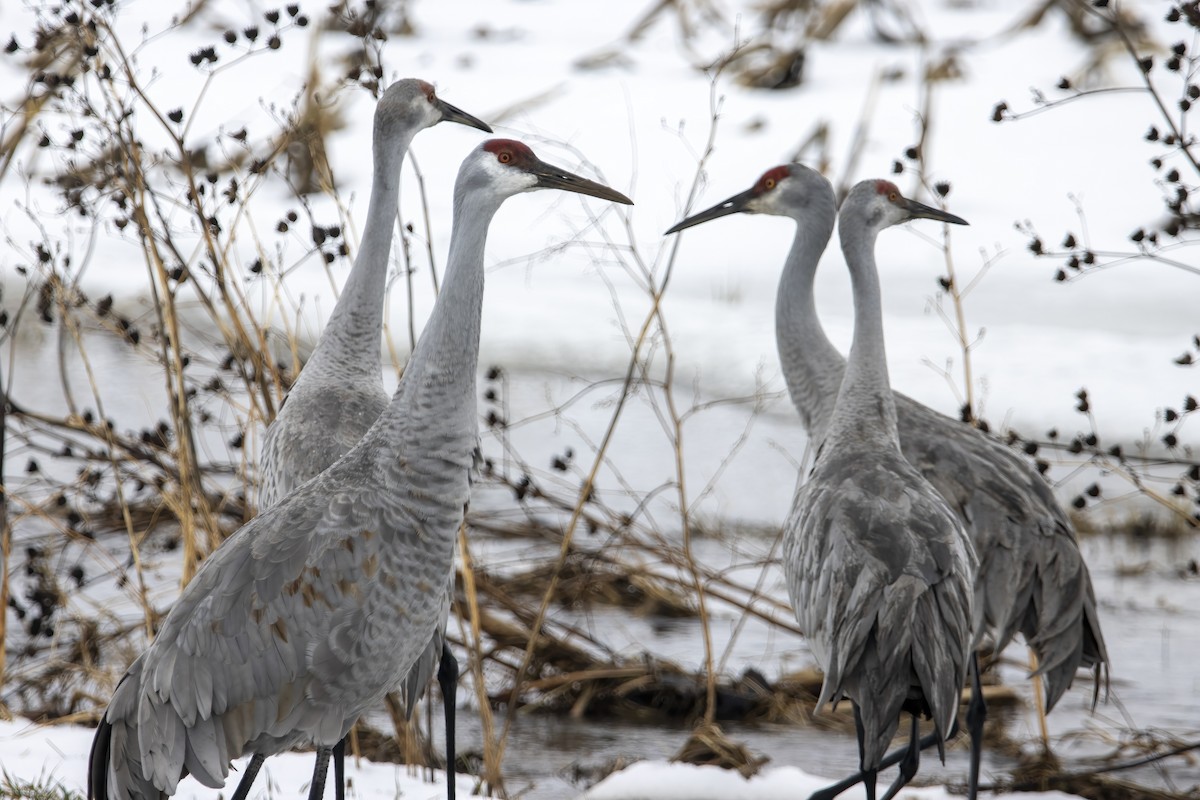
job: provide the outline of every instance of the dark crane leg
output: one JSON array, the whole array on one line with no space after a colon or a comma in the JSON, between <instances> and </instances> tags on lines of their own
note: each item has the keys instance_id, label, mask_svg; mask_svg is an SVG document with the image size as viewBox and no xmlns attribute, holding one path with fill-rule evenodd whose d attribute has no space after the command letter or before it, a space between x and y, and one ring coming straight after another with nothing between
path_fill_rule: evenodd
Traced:
<instances>
[{"instance_id":1,"label":"dark crane leg","mask_svg":"<svg viewBox=\"0 0 1200 800\"><path fill-rule=\"evenodd\" d=\"M919 733L919 721L916 714L911 714L912 721L910 733L910 739L899 765L899 774L884 796L882 800L891 800L904 786L908 784L918 771L920 758L921 744Z\"/></svg>"},{"instance_id":2,"label":"dark crane leg","mask_svg":"<svg viewBox=\"0 0 1200 800\"><path fill-rule=\"evenodd\" d=\"M308 797L308 800L322 800L331 752L331 748L326 746L318 746L316 763Z\"/></svg>"},{"instance_id":3,"label":"dark crane leg","mask_svg":"<svg viewBox=\"0 0 1200 800\"><path fill-rule=\"evenodd\" d=\"M972 693L966 716L967 726L970 737L970 763L967 796L968 800L976 800L981 761L984 726L987 712L981 684L980 669L977 654L972 653Z\"/></svg>"},{"instance_id":4,"label":"dark crane leg","mask_svg":"<svg viewBox=\"0 0 1200 800\"><path fill-rule=\"evenodd\" d=\"M864 780L864 772L858 772L812 795L809 800L829 800ZM907 756L909 747L905 746L890 753L880 762L879 769L889 768L899 763ZM919 739L920 749L924 750L937 745L939 741L939 737L936 731ZM953 738L959 732L959 725L956 718L947 734L946 739Z\"/></svg>"},{"instance_id":5,"label":"dark crane leg","mask_svg":"<svg viewBox=\"0 0 1200 800\"><path fill-rule=\"evenodd\" d=\"M860 758L860 767L863 777L863 782L867 800L876 800L876 782L878 767L871 769L867 768L864 761L865 749L865 728L863 723L859 706L855 703L853 707L855 719L857 740Z\"/></svg>"},{"instance_id":6,"label":"dark crane leg","mask_svg":"<svg viewBox=\"0 0 1200 800\"><path fill-rule=\"evenodd\" d=\"M866 770L863 765L865 731L861 718L861 713L857 704L852 703L854 712L857 739L860 758L860 771L845 779L829 786L810 795L809 800L832 800L838 795L860 782L864 783L867 795L867 800L875 800L875 787L878 768L874 770ZM888 756L881 764L879 768L885 768L899 761L901 757L894 753ZM889 760L896 756L895 760Z\"/></svg>"},{"instance_id":7,"label":"dark crane leg","mask_svg":"<svg viewBox=\"0 0 1200 800\"><path fill-rule=\"evenodd\" d=\"M459 665L447 644L444 641L438 673L438 680L442 695L444 707L447 796L448 800L455 800L455 763L456 759L455 746L455 729L456 693L459 675Z\"/></svg>"},{"instance_id":8,"label":"dark crane leg","mask_svg":"<svg viewBox=\"0 0 1200 800\"><path fill-rule=\"evenodd\" d=\"M978 657L973 654L971 667L972 691L966 714L967 729L971 742L967 800L976 800L981 765L983 730L987 714L981 683ZM865 771L850 776L812 795L810 800L829 800L865 779ZM903 772L903 762L911 756L911 744L886 755L878 769L884 769L900 763ZM942 740L936 731L919 739L919 749L923 750L935 746ZM959 731L959 724L956 717L945 739L953 738ZM860 752L862 733L860 729ZM856 725L858 717L856 707Z\"/></svg>"},{"instance_id":9,"label":"dark crane leg","mask_svg":"<svg viewBox=\"0 0 1200 800\"><path fill-rule=\"evenodd\" d=\"M246 800L252 784L265 760L265 756L256 752L246 767L246 768L236 788L231 800Z\"/></svg>"},{"instance_id":10,"label":"dark crane leg","mask_svg":"<svg viewBox=\"0 0 1200 800\"><path fill-rule=\"evenodd\" d=\"M336 800L345 800L345 768L344 764L347 741L349 734L342 738L334 747L332 751L335 780L335 796Z\"/></svg>"}]
</instances>

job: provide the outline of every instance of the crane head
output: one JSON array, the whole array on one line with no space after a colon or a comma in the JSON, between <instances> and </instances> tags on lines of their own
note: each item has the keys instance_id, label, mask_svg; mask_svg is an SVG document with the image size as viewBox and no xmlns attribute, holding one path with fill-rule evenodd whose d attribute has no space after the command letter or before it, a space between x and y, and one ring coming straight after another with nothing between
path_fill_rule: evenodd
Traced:
<instances>
[{"instance_id":1,"label":"crane head","mask_svg":"<svg viewBox=\"0 0 1200 800\"><path fill-rule=\"evenodd\" d=\"M376 126L397 124L403 128L418 131L445 121L466 125L491 133L492 129L486 123L439 98L434 87L426 81L415 79L403 79L390 85L379 100L376 110Z\"/></svg>"},{"instance_id":2,"label":"crane head","mask_svg":"<svg viewBox=\"0 0 1200 800\"><path fill-rule=\"evenodd\" d=\"M893 182L882 179L872 179L859 182L851 189L843 203L841 214L844 218L856 214L861 224L876 231L915 219L930 219L952 224L969 225L963 218L905 197Z\"/></svg>"},{"instance_id":3,"label":"crane head","mask_svg":"<svg viewBox=\"0 0 1200 800\"><path fill-rule=\"evenodd\" d=\"M545 162L538 158L528 146L518 141L509 139L490 139L480 145L467 163L478 163L493 191L508 195L541 189L557 189L596 197L632 206L632 201L624 195L606 186Z\"/></svg>"},{"instance_id":4,"label":"crane head","mask_svg":"<svg viewBox=\"0 0 1200 800\"><path fill-rule=\"evenodd\" d=\"M665 232L669 234L718 218L736 213L765 214L790 217L798 220L816 214L829 221L830 230L836 204L832 188L827 179L814 170L797 163L775 166L764 172L750 189L732 196L710 208L681 221Z\"/></svg>"}]
</instances>

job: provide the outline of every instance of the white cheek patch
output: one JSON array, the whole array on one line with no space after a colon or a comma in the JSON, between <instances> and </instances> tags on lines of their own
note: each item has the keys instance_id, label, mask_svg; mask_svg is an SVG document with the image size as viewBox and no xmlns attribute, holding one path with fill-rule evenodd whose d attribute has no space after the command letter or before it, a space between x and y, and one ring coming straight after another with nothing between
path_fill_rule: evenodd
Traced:
<instances>
[{"instance_id":1,"label":"white cheek patch","mask_svg":"<svg viewBox=\"0 0 1200 800\"><path fill-rule=\"evenodd\" d=\"M487 181L499 191L505 194L515 194L535 188L537 181L535 176L517 168L500 163L496 154L481 149L483 171L487 177Z\"/></svg>"}]
</instances>

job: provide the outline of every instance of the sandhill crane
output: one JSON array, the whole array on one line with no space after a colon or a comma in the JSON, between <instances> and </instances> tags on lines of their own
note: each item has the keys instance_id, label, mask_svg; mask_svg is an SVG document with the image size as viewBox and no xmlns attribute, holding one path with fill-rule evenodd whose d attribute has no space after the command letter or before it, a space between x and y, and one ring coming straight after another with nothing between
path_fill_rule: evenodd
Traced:
<instances>
[{"instance_id":1,"label":"sandhill crane","mask_svg":"<svg viewBox=\"0 0 1200 800\"><path fill-rule=\"evenodd\" d=\"M314 351L291 388L282 408L266 430L259 467L262 480L258 506L264 511L336 461L359 441L389 403L381 375L381 348L383 304L398 205L400 170L411 141L419 131L447 120L492 132L487 124L438 97L433 86L419 79L403 79L388 86L375 107L373 133L373 178L364 233L353 268ZM439 629L429 644L429 649L417 662L403 689L408 714L440 661L438 677L445 709L447 772L453 773L455 693L459 668ZM242 800L264 759L257 753L247 768L233 800ZM334 752L335 778L343 773L344 742ZM449 800L454 799L454 781L448 781ZM339 798L342 782L338 777Z\"/></svg>"},{"instance_id":2,"label":"sandhill crane","mask_svg":"<svg viewBox=\"0 0 1200 800\"><path fill-rule=\"evenodd\" d=\"M871 180L855 185L838 214L841 242L853 284L855 320L851 351L829 425L812 473L798 492L785 527L783 564L794 612L825 675L818 705L848 697L854 706L861 762L869 800L875 797L875 776L905 709L912 717L910 740L898 777L884 797L890 800L918 771L920 747L918 714L933 718L939 746L952 731L974 640L973 595L977 560L967 531L934 488L901 454L895 407L886 366L879 281L874 258L875 238L882 229L918 217L966 225L964 220L903 197L891 182ZM768 173L761 183L763 190L776 187L784 175Z\"/></svg>"},{"instance_id":3,"label":"sandhill crane","mask_svg":"<svg viewBox=\"0 0 1200 800\"><path fill-rule=\"evenodd\" d=\"M318 748L318 765L309 800L321 798L329 754L360 715L405 681L436 631L444 627L448 611L446 588L470 487L469 474L478 437L476 381L484 275L483 258L488 225L504 200L521 192L551 187L628 204L632 201L612 189L544 163L519 141L499 139L485 141L465 158L455 185L453 230L444 282L430 317L390 403L358 443L331 466L238 530L205 561L165 620L153 642L123 676L97 731L89 763L89 797L99 800L157 798L173 794L182 775L190 773L206 786L222 787L232 758L247 753L269 755L308 741Z\"/></svg>"},{"instance_id":4,"label":"sandhill crane","mask_svg":"<svg viewBox=\"0 0 1200 800\"><path fill-rule=\"evenodd\" d=\"M981 561L974 596L995 653L1005 648L1018 630L1036 655L1044 681L1047 710L1052 709L1070 685L1079 666L1093 668L1097 689L1108 662L1091 581L1069 518L1042 477L1003 444L971 426L957 422L900 393L895 393L898 430L904 457L930 481L966 526ZM765 172L753 187L675 225L671 232L737 212L787 216L796 222L796 234L782 272L776 303L777 344L789 393L814 444L823 441L831 421L846 362L820 326L814 298L814 274L834 226L836 202L832 188L823 177L801 164L786 164Z\"/></svg>"}]
</instances>

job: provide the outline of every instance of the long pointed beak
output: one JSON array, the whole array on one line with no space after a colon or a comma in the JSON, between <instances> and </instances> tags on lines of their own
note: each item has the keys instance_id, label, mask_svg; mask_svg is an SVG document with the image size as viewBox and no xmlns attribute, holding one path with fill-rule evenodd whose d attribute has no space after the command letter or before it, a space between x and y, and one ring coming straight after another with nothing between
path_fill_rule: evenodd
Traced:
<instances>
[{"instance_id":1,"label":"long pointed beak","mask_svg":"<svg viewBox=\"0 0 1200 800\"><path fill-rule=\"evenodd\" d=\"M748 190L731 197L704 211L698 213L679 222L666 231L664 235L668 235L699 224L728 215L746 211L747 204L755 196L753 190Z\"/></svg>"},{"instance_id":2,"label":"long pointed beak","mask_svg":"<svg viewBox=\"0 0 1200 800\"><path fill-rule=\"evenodd\" d=\"M591 196L628 205L633 205L633 201L621 193L602 184L587 179L563 169L539 160L527 170L537 178L536 188L557 189Z\"/></svg>"},{"instance_id":3,"label":"long pointed beak","mask_svg":"<svg viewBox=\"0 0 1200 800\"><path fill-rule=\"evenodd\" d=\"M436 102L436 106L442 114L442 121L456 122L482 130L488 133L493 133L492 129L485 123L479 119L444 101L437 97Z\"/></svg>"},{"instance_id":4,"label":"long pointed beak","mask_svg":"<svg viewBox=\"0 0 1200 800\"><path fill-rule=\"evenodd\" d=\"M902 198L901 206L909 213L911 219L922 218L935 220L958 225L970 225L967 221L957 216L941 210L907 198Z\"/></svg>"}]
</instances>

